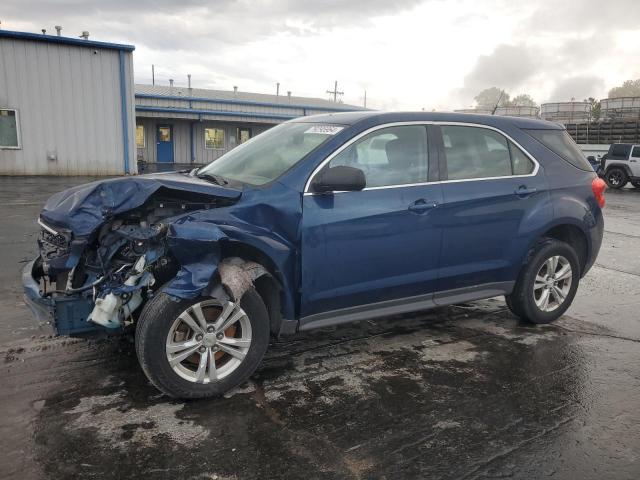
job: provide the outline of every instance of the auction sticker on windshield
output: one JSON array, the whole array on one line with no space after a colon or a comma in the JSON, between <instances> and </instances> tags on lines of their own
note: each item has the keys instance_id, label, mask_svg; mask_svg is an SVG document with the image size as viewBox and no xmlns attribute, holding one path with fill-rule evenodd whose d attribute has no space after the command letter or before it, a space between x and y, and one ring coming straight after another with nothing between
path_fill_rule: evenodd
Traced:
<instances>
[{"instance_id":1,"label":"auction sticker on windshield","mask_svg":"<svg viewBox=\"0 0 640 480\"><path fill-rule=\"evenodd\" d=\"M321 134L328 135L334 135L341 131L345 127L333 125L314 125L304 132L305 133Z\"/></svg>"}]
</instances>

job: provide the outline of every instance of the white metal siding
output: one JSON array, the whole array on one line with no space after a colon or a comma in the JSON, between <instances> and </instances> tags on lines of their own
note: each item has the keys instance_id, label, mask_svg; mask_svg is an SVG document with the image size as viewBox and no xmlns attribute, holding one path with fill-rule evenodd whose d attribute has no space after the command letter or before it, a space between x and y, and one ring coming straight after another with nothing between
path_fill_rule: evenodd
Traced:
<instances>
[{"instance_id":1,"label":"white metal siding","mask_svg":"<svg viewBox=\"0 0 640 480\"><path fill-rule=\"evenodd\" d=\"M111 175L124 173L124 151L120 85L119 50L114 50L4 38L0 38L0 107L14 108L19 111L22 150L0 149L0 174L19 175L49 174L58 175ZM131 172L135 172L135 121L132 53L125 52L125 82L127 90L127 117L129 121L129 163ZM48 152L56 154L57 161L47 160Z\"/></svg>"}]
</instances>

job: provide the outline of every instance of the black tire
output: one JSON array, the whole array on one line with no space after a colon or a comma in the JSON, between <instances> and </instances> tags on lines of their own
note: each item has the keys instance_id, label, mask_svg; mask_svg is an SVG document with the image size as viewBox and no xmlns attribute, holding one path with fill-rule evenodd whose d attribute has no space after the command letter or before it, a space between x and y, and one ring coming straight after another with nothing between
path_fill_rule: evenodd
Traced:
<instances>
[{"instance_id":1,"label":"black tire","mask_svg":"<svg viewBox=\"0 0 640 480\"><path fill-rule=\"evenodd\" d=\"M636 188L640 189L640 181L631 181L631 184Z\"/></svg>"},{"instance_id":2,"label":"black tire","mask_svg":"<svg viewBox=\"0 0 640 480\"><path fill-rule=\"evenodd\" d=\"M135 339L137 357L142 369L147 377L156 388L173 398L190 399L220 396L229 390L247 380L254 372L259 365L267 349L270 337L269 320L267 309L261 297L254 289L250 287L243 296L239 305L246 313L250 323L252 339L248 352L240 365L226 377L205 384L195 383L185 379L176 373L170 365L166 355L165 348L168 333L175 319L189 307L205 299L179 300L172 299L168 294L160 293L146 304L137 323Z\"/></svg>"},{"instance_id":3,"label":"black tire","mask_svg":"<svg viewBox=\"0 0 640 480\"><path fill-rule=\"evenodd\" d=\"M508 306L513 314L526 321L538 324L544 324L552 322L561 316L570 306L576 293L580 278L580 266L578 257L574 249L567 243L553 239L545 239L536 246L529 256L527 263L523 266L513 291L510 295L505 297ZM536 304L533 291L535 278L544 263L553 256L561 256L567 259L571 267L572 273L570 287L565 299L555 310L548 312L541 310Z\"/></svg>"},{"instance_id":4,"label":"black tire","mask_svg":"<svg viewBox=\"0 0 640 480\"><path fill-rule=\"evenodd\" d=\"M617 167L612 167L607 170L604 176L605 181L610 188L618 189L622 188L626 185L628 181L628 177L627 173L623 168Z\"/></svg>"}]
</instances>

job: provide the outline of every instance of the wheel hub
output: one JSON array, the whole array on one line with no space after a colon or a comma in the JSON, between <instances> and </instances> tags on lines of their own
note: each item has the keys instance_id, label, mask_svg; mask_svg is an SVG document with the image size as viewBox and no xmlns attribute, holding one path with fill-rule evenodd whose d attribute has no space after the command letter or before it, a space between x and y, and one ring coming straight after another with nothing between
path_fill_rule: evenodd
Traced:
<instances>
[{"instance_id":1,"label":"wheel hub","mask_svg":"<svg viewBox=\"0 0 640 480\"><path fill-rule=\"evenodd\" d=\"M205 334L203 339L202 341L204 346L208 347L212 347L216 345L217 341L216 334L214 333L208 333L206 334Z\"/></svg>"}]
</instances>

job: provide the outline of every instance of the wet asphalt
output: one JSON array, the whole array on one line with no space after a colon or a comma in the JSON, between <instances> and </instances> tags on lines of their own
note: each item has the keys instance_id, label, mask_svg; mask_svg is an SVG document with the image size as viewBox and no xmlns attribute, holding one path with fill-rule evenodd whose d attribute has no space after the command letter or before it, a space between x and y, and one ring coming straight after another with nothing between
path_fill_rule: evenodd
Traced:
<instances>
[{"instance_id":1,"label":"wet asphalt","mask_svg":"<svg viewBox=\"0 0 640 480\"><path fill-rule=\"evenodd\" d=\"M640 479L640 190L629 188L607 194L605 239L596 265L582 282L573 306L556 324L532 327L515 321L500 298L324 330L274 341L261 368L247 383L221 399L189 402L170 401L149 385L138 366L132 344L121 338L92 341L50 337L50 327L37 325L22 302L19 271L35 253L36 215L49 194L87 179L67 178L0 178L0 418L0 478L41 479L89 478L202 479L394 479L403 478L470 479L483 478Z\"/></svg>"}]
</instances>

